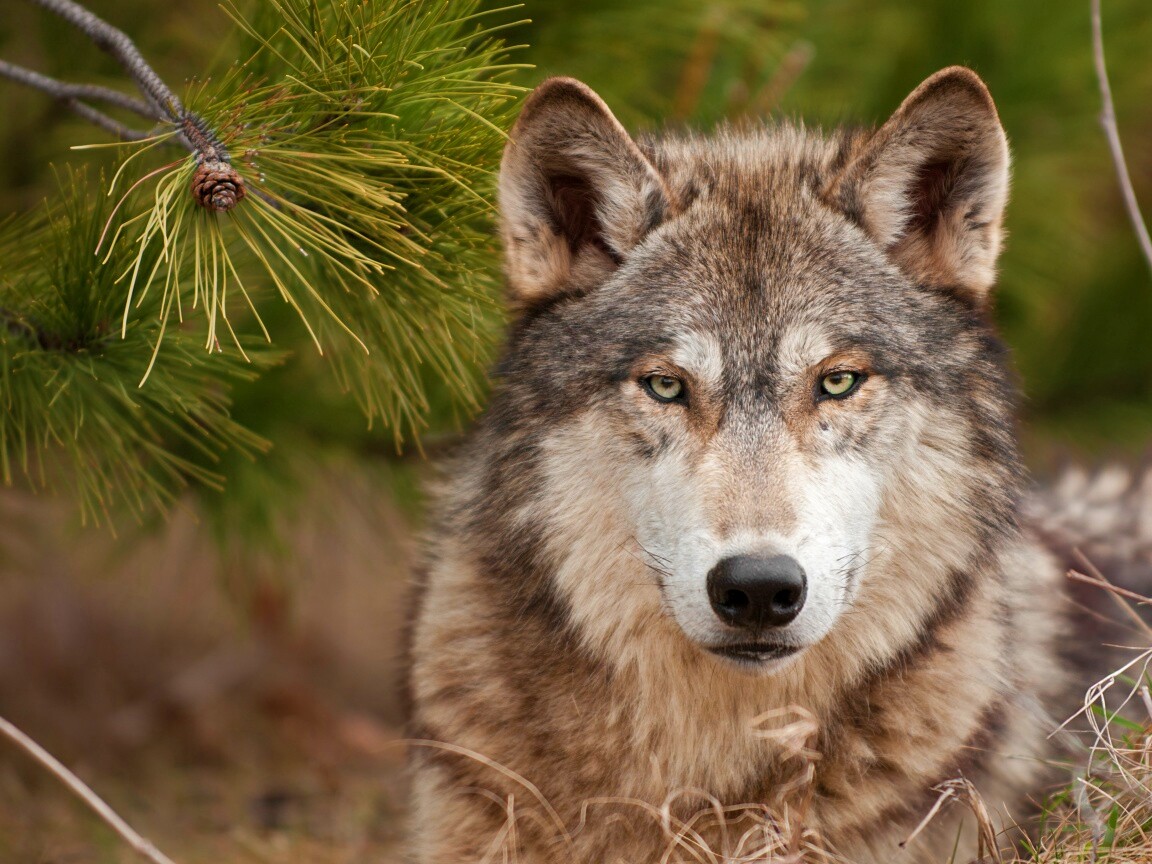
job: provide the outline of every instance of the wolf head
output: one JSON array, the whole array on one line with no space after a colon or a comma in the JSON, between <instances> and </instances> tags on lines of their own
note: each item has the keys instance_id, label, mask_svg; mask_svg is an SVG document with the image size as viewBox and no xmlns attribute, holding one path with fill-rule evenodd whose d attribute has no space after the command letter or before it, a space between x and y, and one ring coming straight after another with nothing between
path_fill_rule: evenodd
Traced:
<instances>
[{"instance_id":1,"label":"wolf head","mask_svg":"<svg viewBox=\"0 0 1152 864\"><path fill-rule=\"evenodd\" d=\"M1013 437L1013 388L987 315L1008 184L1008 146L987 88L969 69L949 68L924 81L879 130L824 135L791 125L703 137L632 139L597 95L574 79L549 79L528 98L505 151L498 188L514 322L491 409L479 431L469 516L475 553L520 615L547 613L590 651L618 658L657 634L703 656L751 670L775 670L831 639L866 665L892 655L963 601L973 581L1014 531L1020 479Z\"/></svg>"}]
</instances>

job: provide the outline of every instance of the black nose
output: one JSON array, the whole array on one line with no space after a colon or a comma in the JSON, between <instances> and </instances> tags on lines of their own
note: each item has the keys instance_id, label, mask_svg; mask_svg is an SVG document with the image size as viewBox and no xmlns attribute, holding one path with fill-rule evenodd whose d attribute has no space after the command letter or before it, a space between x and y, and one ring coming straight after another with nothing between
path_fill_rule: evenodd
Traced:
<instances>
[{"instance_id":1,"label":"black nose","mask_svg":"<svg viewBox=\"0 0 1152 864\"><path fill-rule=\"evenodd\" d=\"M765 557L741 555L722 560L708 573L707 588L712 607L720 619L729 625L750 629L758 629L785 626L795 619L802 609L806 598L806 579L804 571L795 559L784 555Z\"/></svg>"}]
</instances>

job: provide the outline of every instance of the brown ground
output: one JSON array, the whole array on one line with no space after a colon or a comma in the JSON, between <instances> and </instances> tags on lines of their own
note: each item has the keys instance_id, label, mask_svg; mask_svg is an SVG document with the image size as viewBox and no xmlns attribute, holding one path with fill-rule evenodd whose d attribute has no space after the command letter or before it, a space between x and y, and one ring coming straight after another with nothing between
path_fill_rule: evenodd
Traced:
<instances>
[{"instance_id":1,"label":"brown ground","mask_svg":"<svg viewBox=\"0 0 1152 864\"><path fill-rule=\"evenodd\" d=\"M249 862L397 862L404 796L396 667L404 586L414 543L411 525L370 482L331 472L315 482L306 516L288 531L291 566L222 560L206 530L186 508L155 533L116 539L103 532L75 529L61 502L10 491L0 495L0 711L72 768L137 829L179 864ZM0 739L0 861L13 864L91 864L141 860L57 781L4 739Z\"/></svg>"}]
</instances>

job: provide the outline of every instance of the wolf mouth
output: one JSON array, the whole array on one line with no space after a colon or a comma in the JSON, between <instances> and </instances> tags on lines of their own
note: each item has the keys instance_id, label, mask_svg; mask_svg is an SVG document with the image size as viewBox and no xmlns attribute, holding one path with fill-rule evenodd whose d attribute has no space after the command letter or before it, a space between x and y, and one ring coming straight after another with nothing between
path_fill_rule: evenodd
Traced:
<instances>
[{"instance_id":1,"label":"wolf mouth","mask_svg":"<svg viewBox=\"0 0 1152 864\"><path fill-rule=\"evenodd\" d=\"M707 646L708 651L722 657L744 663L761 663L771 660L781 659L792 655L801 650L800 646L787 645L776 643L735 643L725 645Z\"/></svg>"}]
</instances>

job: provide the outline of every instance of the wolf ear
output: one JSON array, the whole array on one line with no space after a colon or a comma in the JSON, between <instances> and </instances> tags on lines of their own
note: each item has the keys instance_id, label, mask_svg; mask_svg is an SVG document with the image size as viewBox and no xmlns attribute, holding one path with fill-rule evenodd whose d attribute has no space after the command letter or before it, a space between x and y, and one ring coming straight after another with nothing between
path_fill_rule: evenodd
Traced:
<instances>
[{"instance_id":1,"label":"wolf ear","mask_svg":"<svg viewBox=\"0 0 1152 864\"><path fill-rule=\"evenodd\" d=\"M829 189L833 199L865 228L907 274L922 284L956 291L983 304L995 280L995 263L1001 247L1001 225L1009 184L1009 150L993 101L983 81L968 68L950 67L935 73L910 94L892 117L870 138Z\"/></svg>"},{"instance_id":2,"label":"wolf ear","mask_svg":"<svg viewBox=\"0 0 1152 864\"><path fill-rule=\"evenodd\" d=\"M508 280L514 305L525 307L561 294L582 292L602 282L664 217L668 199L661 177L597 94L579 81L555 77L542 83L527 99L504 152L499 179L499 201Z\"/></svg>"}]
</instances>

